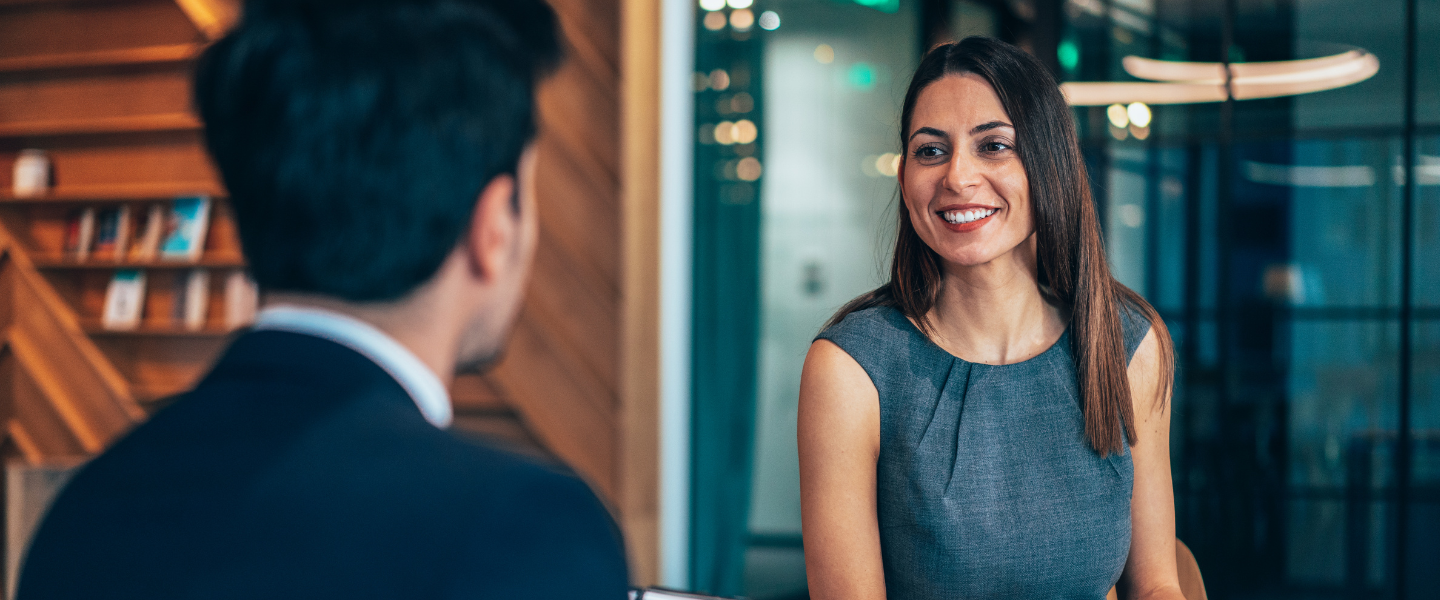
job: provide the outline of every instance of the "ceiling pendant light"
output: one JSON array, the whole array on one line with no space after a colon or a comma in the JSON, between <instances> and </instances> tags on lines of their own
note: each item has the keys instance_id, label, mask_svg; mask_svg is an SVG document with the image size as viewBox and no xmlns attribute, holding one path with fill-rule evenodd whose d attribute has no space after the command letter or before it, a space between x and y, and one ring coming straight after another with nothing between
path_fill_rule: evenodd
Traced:
<instances>
[{"instance_id":1,"label":"ceiling pendant light","mask_svg":"<svg viewBox=\"0 0 1440 600\"><path fill-rule=\"evenodd\" d=\"M1230 64L1229 94L1226 88L1225 65L1220 63L1165 61L1128 55L1121 63L1129 75L1157 82L1071 82L1062 84L1061 89L1071 106L1090 106L1143 102L1147 104L1174 104L1220 102L1229 97L1239 100L1280 97L1316 92L1352 85L1372 77L1379 70L1379 61L1372 53L1357 49L1330 56L1300 60Z\"/></svg>"}]
</instances>

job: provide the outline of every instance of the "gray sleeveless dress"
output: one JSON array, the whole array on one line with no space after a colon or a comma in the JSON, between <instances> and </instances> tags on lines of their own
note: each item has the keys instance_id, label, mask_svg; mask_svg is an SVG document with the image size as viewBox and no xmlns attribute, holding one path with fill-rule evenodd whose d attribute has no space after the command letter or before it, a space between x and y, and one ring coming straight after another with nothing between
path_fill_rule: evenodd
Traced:
<instances>
[{"instance_id":1,"label":"gray sleeveless dress","mask_svg":"<svg viewBox=\"0 0 1440 600\"><path fill-rule=\"evenodd\" d=\"M817 337L837 344L864 368L879 392L881 443L877 467L878 516L887 593L890 600L973 599L1102 599L1118 579L1128 555L1133 467L1129 450L1102 459L1086 442L1068 329L1052 347L1026 362L1000 366L970 363L948 353L919 332L912 323L892 307L878 307L855 312ZM1150 328L1138 312L1121 310L1128 361Z\"/></svg>"}]
</instances>

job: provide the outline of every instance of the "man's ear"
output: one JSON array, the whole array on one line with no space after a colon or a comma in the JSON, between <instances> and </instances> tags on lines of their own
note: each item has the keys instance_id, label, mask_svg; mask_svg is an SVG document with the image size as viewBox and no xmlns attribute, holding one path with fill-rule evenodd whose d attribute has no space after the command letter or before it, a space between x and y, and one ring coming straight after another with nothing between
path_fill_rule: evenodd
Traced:
<instances>
[{"instance_id":1,"label":"man's ear","mask_svg":"<svg viewBox=\"0 0 1440 600\"><path fill-rule=\"evenodd\" d=\"M487 283L493 281L512 261L516 242L521 233L521 220L515 206L516 182L514 175L502 173L491 180L479 194L465 241L465 248L473 276Z\"/></svg>"}]
</instances>

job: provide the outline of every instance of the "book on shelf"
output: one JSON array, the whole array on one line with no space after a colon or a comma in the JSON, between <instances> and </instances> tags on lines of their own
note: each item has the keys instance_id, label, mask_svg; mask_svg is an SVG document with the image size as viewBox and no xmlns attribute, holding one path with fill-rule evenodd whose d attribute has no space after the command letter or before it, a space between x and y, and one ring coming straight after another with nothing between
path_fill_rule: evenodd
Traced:
<instances>
[{"instance_id":1,"label":"book on shelf","mask_svg":"<svg viewBox=\"0 0 1440 600\"><path fill-rule=\"evenodd\" d=\"M125 258L126 250L130 235L130 206L123 206L108 208L98 211L95 218L93 247L90 252L90 257L96 260L121 261Z\"/></svg>"},{"instance_id":2,"label":"book on shelf","mask_svg":"<svg viewBox=\"0 0 1440 600\"><path fill-rule=\"evenodd\" d=\"M197 261L202 253L208 228L211 199L207 196L178 197L172 204L159 250L160 258L167 260Z\"/></svg>"},{"instance_id":3,"label":"book on shelf","mask_svg":"<svg viewBox=\"0 0 1440 600\"><path fill-rule=\"evenodd\" d=\"M232 330L248 326L254 321L258 306L258 289L254 281L245 273L236 271L229 274L225 284L225 327Z\"/></svg>"},{"instance_id":4,"label":"book on shelf","mask_svg":"<svg viewBox=\"0 0 1440 600\"><path fill-rule=\"evenodd\" d=\"M139 327L145 303L146 277L144 270L120 270L114 274L107 289L102 318L102 327L111 330L132 330Z\"/></svg>"},{"instance_id":5,"label":"book on shelf","mask_svg":"<svg viewBox=\"0 0 1440 600\"><path fill-rule=\"evenodd\" d=\"M155 260L158 252L159 246L166 224L166 207L159 204L148 206L144 223L140 228L130 249L129 259L134 262L146 262Z\"/></svg>"},{"instance_id":6,"label":"book on shelf","mask_svg":"<svg viewBox=\"0 0 1440 600\"><path fill-rule=\"evenodd\" d=\"M193 269L183 273L176 278L172 316L172 323L189 331L198 331L204 329L208 314L210 281L209 272L203 269Z\"/></svg>"},{"instance_id":7,"label":"book on shelf","mask_svg":"<svg viewBox=\"0 0 1440 600\"><path fill-rule=\"evenodd\" d=\"M87 207L73 212L68 219L65 244L65 256L74 260L82 261L88 258L94 236L96 221L96 210L92 207Z\"/></svg>"}]
</instances>

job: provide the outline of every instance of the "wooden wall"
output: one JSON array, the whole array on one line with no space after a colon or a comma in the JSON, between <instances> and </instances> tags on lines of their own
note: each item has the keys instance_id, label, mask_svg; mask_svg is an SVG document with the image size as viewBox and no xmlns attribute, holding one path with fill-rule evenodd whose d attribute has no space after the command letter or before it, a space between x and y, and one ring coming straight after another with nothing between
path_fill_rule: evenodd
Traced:
<instances>
[{"instance_id":1,"label":"wooden wall","mask_svg":"<svg viewBox=\"0 0 1440 600\"><path fill-rule=\"evenodd\" d=\"M654 583L658 561L656 546L656 321L658 258L654 257L657 117L654 100L658 4L655 0L552 0L569 42L568 61L540 92L539 178L540 239L529 295L505 360L491 373L458 377L453 389L457 430L486 435L530 454L560 458L591 484L615 512L626 532L636 582ZM80 341L100 350L99 368L124 378L113 402L155 400L190 386L223 348L227 336L214 328L191 336L157 324L140 334L110 334L93 325L110 271L65 267L58 258L66 213L81 203L161 200L180 193L206 191L222 199L206 255L216 268L240 268L239 244L223 206L223 189L203 150L198 123L191 110L188 78L195 54L235 19L235 0L0 0L0 190L9 188L11 163L20 148L41 147L50 153L58 170L54 202L6 204L0 191L0 223L15 235L14 250L28 257L2 264L32 269L60 300L57 319L72 321ZM168 312L167 284L152 281L153 314ZM0 346L0 379L15 391L13 370ZM639 44L622 45L622 29L643 28Z\"/></svg>"},{"instance_id":2,"label":"wooden wall","mask_svg":"<svg viewBox=\"0 0 1440 600\"><path fill-rule=\"evenodd\" d=\"M658 3L653 0L550 0L560 17L569 46L566 63L541 91L538 187L540 210L540 242L529 296L505 361L477 384L514 408L542 443L589 481L606 499L626 530L634 580L654 584L658 575L658 153ZM470 403L456 394L457 408Z\"/></svg>"}]
</instances>

